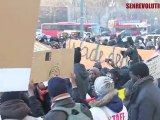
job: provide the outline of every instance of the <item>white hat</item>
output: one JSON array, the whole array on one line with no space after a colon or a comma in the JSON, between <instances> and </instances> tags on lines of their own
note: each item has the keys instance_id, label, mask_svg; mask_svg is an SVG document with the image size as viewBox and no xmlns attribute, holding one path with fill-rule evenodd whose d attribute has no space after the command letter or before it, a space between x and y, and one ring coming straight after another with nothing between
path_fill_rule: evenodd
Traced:
<instances>
[{"instance_id":1,"label":"white hat","mask_svg":"<svg viewBox=\"0 0 160 120\"><path fill-rule=\"evenodd\" d=\"M100 76L102 77L99 77L96 79L94 84L95 90L97 94L98 95L102 96L107 94L112 90L114 89L114 83L113 79L109 78L111 77L104 76Z\"/></svg>"}]
</instances>

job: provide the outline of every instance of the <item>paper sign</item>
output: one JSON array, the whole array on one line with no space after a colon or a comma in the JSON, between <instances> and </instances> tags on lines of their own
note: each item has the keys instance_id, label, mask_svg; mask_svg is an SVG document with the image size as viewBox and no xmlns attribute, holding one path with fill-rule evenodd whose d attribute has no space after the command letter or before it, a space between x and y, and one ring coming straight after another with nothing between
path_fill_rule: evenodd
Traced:
<instances>
[{"instance_id":1,"label":"paper sign","mask_svg":"<svg viewBox=\"0 0 160 120\"><path fill-rule=\"evenodd\" d=\"M160 78L160 56L155 56L157 57L154 57L148 60L146 63L147 64L149 68L150 74L151 75L155 78L153 79L157 79Z\"/></svg>"},{"instance_id":2,"label":"paper sign","mask_svg":"<svg viewBox=\"0 0 160 120\"><path fill-rule=\"evenodd\" d=\"M51 78L52 77L58 76L64 78L69 78L71 73L73 73L74 59L74 49L52 49L51 51L47 51L35 52L34 54L32 68L32 78L35 83L45 81Z\"/></svg>"},{"instance_id":3,"label":"paper sign","mask_svg":"<svg viewBox=\"0 0 160 120\"><path fill-rule=\"evenodd\" d=\"M30 75L31 69L29 68L10 68L6 69L0 69L0 90L1 92L14 91L23 91L28 90L28 84L30 79Z\"/></svg>"},{"instance_id":4,"label":"paper sign","mask_svg":"<svg viewBox=\"0 0 160 120\"><path fill-rule=\"evenodd\" d=\"M15 91L27 90L27 87L29 79L30 73L27 73L31 70L32 58L33 50L35 35L36 27L38 19L38 14L39 10L40 0L1 0L0 3L0 17L1 15L0 22L0 84L0 92L3 91L3 92L8 91ZM8 86L9 83L11 85L15 87L12 87ZM24 74L19 74L22 72ZM25 83L25 85L23 84L21 83Z\"/></svg>"}]
</instances>

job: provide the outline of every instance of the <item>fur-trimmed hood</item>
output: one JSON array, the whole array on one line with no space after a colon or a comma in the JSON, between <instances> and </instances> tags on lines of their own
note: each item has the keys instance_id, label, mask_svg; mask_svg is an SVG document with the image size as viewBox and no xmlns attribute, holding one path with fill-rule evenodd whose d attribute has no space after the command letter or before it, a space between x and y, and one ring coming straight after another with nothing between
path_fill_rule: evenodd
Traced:
<instances>
[{"instance_id":1,"label":"fur-trimmed hood","mask_svg":"<svg viewBox=\"0 0 160 120\"><path fill-rule=\"evenodd\" d=\"M117 113L119 113L123 108L123 104L121 100L118 96L117 93L118 95L118 90L114 89L113 90L108 93L108 94L103 97L100 97L95 100L90 102L89 105L92 107L101 107L105 106L112 110L113 111Z\"/></svg>"}]
</instances>

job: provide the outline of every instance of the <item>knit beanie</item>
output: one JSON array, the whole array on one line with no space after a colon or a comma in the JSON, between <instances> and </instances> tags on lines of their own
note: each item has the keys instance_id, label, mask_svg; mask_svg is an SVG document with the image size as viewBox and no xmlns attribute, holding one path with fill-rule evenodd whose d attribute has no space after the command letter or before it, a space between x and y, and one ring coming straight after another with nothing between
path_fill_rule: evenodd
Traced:
<instances>
[{"instance_id":1,"label":"knit beanie","mask_svg":"<svg viewBox=\"0 0 160 120\"><path fill-rule=\"evenodd\" d=\"M141 78L145 77L149 75L149 70L148 66L144 63L142 62L138 62L140 63L136 63L132 65L129 69L129 71L133 72L134 75L138 76L138 74Z\"/></svg>"},{"instance_id":2,"label":"knit beanie","mask_svg":"<svg viewBox=\"0 0 160 120\"><path fill-rule=\"evenodd\" d=\"M74 57L74 63L80 63L81 59L81 49L82 48L79 47L75 48Z\"/></svg>"},{"instance_id":3,"label":"knit beanie","mask_svg":"<svg viewBox=\"0 0 160 120\"><path fill-rule=\"evenodd\" d=\"M100 76L102 77L99 77L96 79L94 84L95 90L97 94L97 95L102 96L106 95L107 94L112 90L114 89L114 84L113 80L109 77L105 76Z\"/></svg>"},{"instance_id":4,"label":"knit beanie","mask_svg":"<svg viewBox=\"0 0 160 120\"><path fill-rule=\"evenodd\" d=\"M55 97L61 94L66 93L67 93L67 88L66 81L62 78L58 77L54 77L50 79L48 83L48 90L49 94L51 97Z\"/></svg>"}]
</instances>

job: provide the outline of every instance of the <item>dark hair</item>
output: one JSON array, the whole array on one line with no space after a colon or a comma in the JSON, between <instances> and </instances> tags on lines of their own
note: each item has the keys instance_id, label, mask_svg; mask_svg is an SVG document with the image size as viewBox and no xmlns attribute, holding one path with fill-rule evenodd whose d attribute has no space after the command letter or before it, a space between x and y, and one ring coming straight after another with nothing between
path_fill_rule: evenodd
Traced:
<instances>
[{"instance_id":1,"label":"dark hair","mask_svg":"<svg viewBox=\"0 0 160 120\"><path fill-rule=\"evenodd\" d=\"M111 69L109 72L113 74L115 77L120 78L119 70L121 69L116 68L115 69Z\"/></svg>"},{"instance_id":2,"label":"dark hair","mask_svg":"<svg viewBox=\"0 0 160 120\"><path fill-rule=\"evenodd\" d=\"M74 63L80 63L81 59L81 49L82 48L79 47L75 48L74 59Z\"/></svg>"},{"instance_id":3,"label":"dark hair","mask_svg":"<svg viewBox=\"0 0 160 120\"><path fill-rule=\"evenodd\" d=\"M132 65L129 69L129 71L131 71L134 75L139 76L142 78L148 76L149 74L149 70L148 66L144 63L142 62L138 62L140 63L136 63Z\"/></svg>"},{"instance_id":4,"label":"dark hair","mask_svg":"<svg viewBox=\"0 0 160 120\"><path fill-rule=\"evenodd\" d=\"M127 41L130 45L134 45L134 41L133 41L132 37L127 37Z\"/></svg>"},{"instance_id":5,"label":"dark hair","mask_svg":"<svg viewBox=\"0 0 160 120\"><path fill-rule=\"evenodd\" d=\"M110 70L106 67L102 68L100 72L101 72L101 76L106 76L106 75L109 71Z\"/></svg>"},{"instance_id":6,"label":"dark hair","mask_svg":"<svg viewBox=\"0 0 160 120\"><path fill-rule=\"evenodd\" d=\"M1 101L0 102L2 103L6 101L17 99L21 99L21 92L17 91L19 92L7 92L3 93L1 97Z\"/></svg>"},{"instance_id":7,"label":"dark hair","mask_svg":"<svg viewBox=\"0 0 160 120\"><path fill-rule=\"evenodd\" d=\"M100 62L96 62L93 67L95 67L99 69L99 70L102 69L102 66Z\"/></svg>"}]
</instances>

